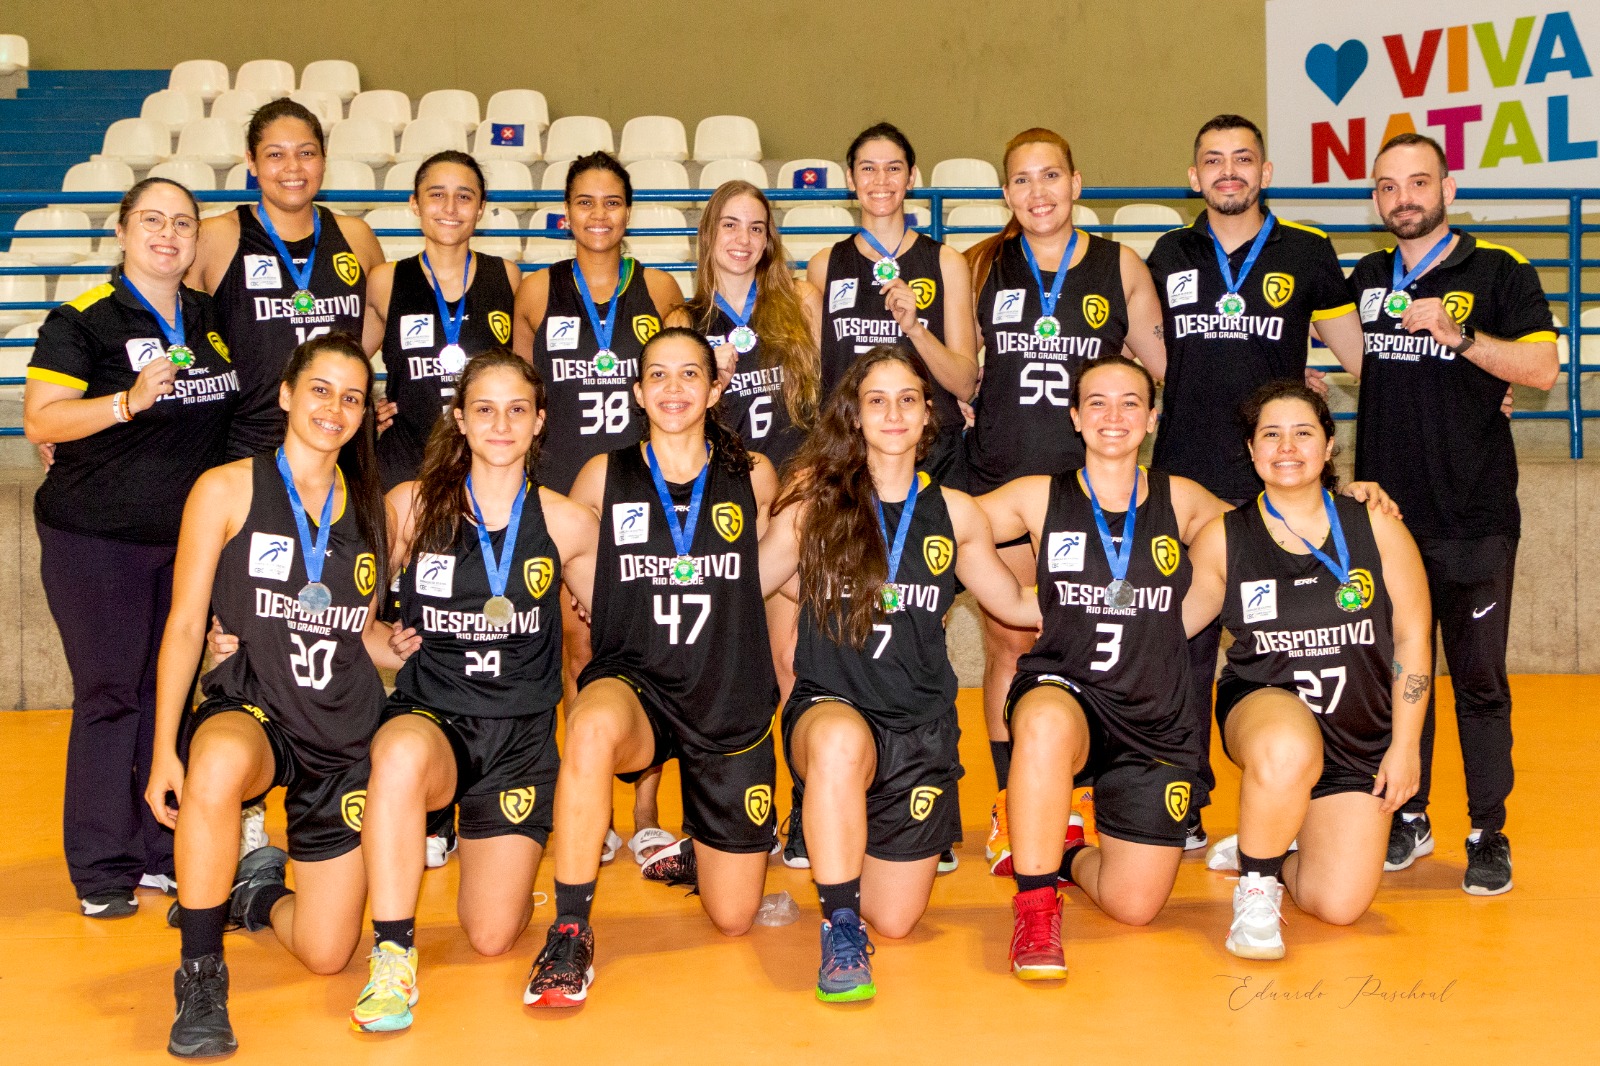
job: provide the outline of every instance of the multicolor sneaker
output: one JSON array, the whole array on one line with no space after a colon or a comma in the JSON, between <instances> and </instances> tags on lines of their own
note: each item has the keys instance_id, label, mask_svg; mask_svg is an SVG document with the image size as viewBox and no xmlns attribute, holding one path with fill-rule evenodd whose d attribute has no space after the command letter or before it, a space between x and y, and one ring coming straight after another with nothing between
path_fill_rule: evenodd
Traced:
<instances>
[{"instance_id":1,"label":"multicolor sneaker","mask_svg":"<svg viewBox=\"0 0 1600 1066\"><path fill-rule=\"evenodd\" d=\"M1208 846L1209 838L1202 821L1201 809L1191 807L1186 818L1185 829L1186 837L1184 845L1184 851L1202 850Z\"/></svg>"},{"instance_id":2,"label":"multicolor sneaker","mask_svg":"<svg viewBox=\"0 0 1600 1066\"><path fill-rule=\"evenodd\" d=\"M1408 820L1398 811L1393 817L1383 870L1390 872L1404 870L1413 864L1416 859L1432 853L1434 849L1434 840L1429 819L1425 814Z\"/></svg>"},{"instance_id":3,"label":"multicolor sneaker","mask_svg":"<svg viewBox=\"0 0 1600 1066\"><path fill-rule=\"evenodd\" d=\"M391 941L383 941L375 946L369 958L369 979L350 1015L351 1026L361 1032L383 1032L401 1030L409 1027L413 1020L410 1008L418 1002L417 978L418 956L416 948L403 949Z\"/></svg>"},{"instance_id":4,"label":"multicolor sneaker","mask_svg":"<svg viewBox=\"0 0 1600 1066\"><path fill-rule=\"evenodd\" d=\"M1282 959L1285 955L1285 947L1280 930L1283 887L1277 878L1252 872L1240 878L1235 889L1233 901L1234 916L1225 945L1228 951L1241 958L1264 960Z\"/></svg>"},{"instance_id":5,"label":"multicolor sneaker","mask_svg":"<svg viewBox=\"0 0 1600 1066\"><path fill-rule=\"evenodd\" d=\"M661 849L644 862L641 868L642 876L647 880L663 883L669 886L697 888L697 866L691 840L684 838L669 846Z\"/></svg>"},{"instance_id":6,"label":"multicolor sneaker","mask_svg":"<svg viewBox=\"0 0 1600 1066\"><path fill-rule=\"evenodd\" d=\"M449 857L458 847L458 838L454 827L448 827L435 834L427 836L425 866L430 869L440 868L446 865Z\"/></svg>"},{"instance_id":7,"label":"multicolor sneaker","mask_svg":"<svg viewBox=\"0 0 1600 1066\"><path fill-rule=\"evenodd\" d=\"M1073 789L1071 809L1072 814L1079 816L1086 843L1098 846L1098 835L1095 808L1095 794L1093 786L1084 786Z\"/></svg>"},{"instance_id":8,"label":"multicolor sneaker","mask_svg":"<svg viewBox=\"0 0 1600 1066\"><path fill-rule=\"evenodd\" d=\"M953 848L947 848L940 854L936 870L937 875L942 875L954 872L959 866L959 859L955 854Z\"/></svg>"},{"instance_id":9,"label":"multicolor sneaker","mask_svg":"<svg viewBox=\"0 0 1600 1066\"><path fill-rule=\"evenodd\" d=\"M250 917L251 904L260 891L270 885L283 886L288 855L281 849L269 845L253 851L239 862L229 900L229 922L253 932L265 928L266 924L256 924Z\"/></svg>"},{"instance_id":10,"label":"multicolor sneaker","mask_svg":"<svg viewBox=\"0 0 1600 1066\"><path fill-rule=\"evenodd\" d=\"M1058 884L1069 886L1074 884L1071 878L1066 856L1070 855L1074 847L1087 844L1084 827L1081 823L1079 815L1075 811L1069 818L1069 824L1064 838L1063 859L1062 865L1058 872Z\"/></svg>"},{"instance_id":11,"label":"multicolor sneaker","mask_svg":"<svg viewBox=\"0 0 1600 1066\"><path fill-rule=\"evenodd\" d=\"M525 1004L536 1007L561 1008L578 1006L586 1000L587 989L593 981L594 937L592 929L586 921L575 919L567 921L559 920L550 927L545 946L535 960L523 998Z\"/></svg>"},{"instance_id":12,"label":"multicolor sneaker","mask_svg":"<svg viewBox=\"0 0 1600 1066\"><path fill-rule=\"evenodd\" d=\"M174 976L175 1018L170 1031L168 1052L176 1057L209 1057L230 1054L238 1048L227 1012L229 980L227 967L220 954L213 954L182 961Z\"/></svg>"},{"instance_id":13,"label":"multicolor sneaker","mask_svg":"<svg viewBox=\"0 0 1600 1066\"><path fill-rule=\"evenodd\" d=\"M997 794L991 809L991 827L985 847L985 854L989 864L991 874L998 877L1013 877L1013 865L1009 837L1006 798L1006 790L1002 790Z\"/></svg>"},{"instance_id":14,"label":"multicolor sneaker","mask_svg":"<svg viewBox=\"0 0 1600 1066\"><path fill-rule=\"evenodd\" d=\"M1491 830L1484 830L1477 841L1466 840L1468 863L1462 886L1467 893L1477 895L1497 895L1512 889L1512 864L1509 840L1503 833Z\"/></svg>"},{"instance_id":15,"label":"multicolor sneaker","mask_svg":"<svg viewBox=\"0 0 1600 1066\"><path fill-rule=\"evenodd\" d=\"M854 910L840 907L821 926L821 964L818 971L817 998L824 1002L856 1002L874 998L876 991L872 976L870 958L875 952L864 924Z\"/></svg>"},{"instance_id":16,"label":"multicolor sneaker","mask_svg":"<svg viewBox=\"0 0 1600 1066\"><path fill-rule=\"evenodd\" d=\"M1014 930L1010 948L1011 971L1022 980L1064 980L1068 973L1061 940L1061 899L1054 889L1046 887L1016 893L1013 899Z\"/></svg>"},{"instance_id":17,"label":"multicolor sneaker","mask_svg":"<svg viewBox=\"0 0 1600 1066\"><path fill-rule=\"evenodd\" d=\"M251 852L270 845L270 840L265 827L265 805L263 801L241 811L241 829L239 857L242 859Z\"/></svg>"}]
</instances>

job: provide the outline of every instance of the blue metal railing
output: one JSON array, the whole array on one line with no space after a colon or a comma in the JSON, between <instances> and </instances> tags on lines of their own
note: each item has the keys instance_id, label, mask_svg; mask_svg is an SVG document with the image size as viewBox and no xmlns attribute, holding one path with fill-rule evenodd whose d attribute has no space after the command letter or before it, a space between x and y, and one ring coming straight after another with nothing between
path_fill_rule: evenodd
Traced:
<instances>
[{"instance_id":1,"label":"blue metal railing","mask_svg":"<svg viewBox=\"0 0 1600 1066\"><path fill-rule=\"evenodd\" d=\"M1566 251L1562 257L1530 259L1533 267L1564 272L1565 290L1546 292L1552 304L1563 305L1569 354L1561 369L1568 373L1565 410L1514 412L1513 418L1567 421L1572 458L1582 458L1584 420L1600 417L1600 410L1583 408L1581 389L1583 374L1600 373L1600 363L1582 362L1583 337L1600 335L1600 327L1585 327L1581 323L1583 303L1600 301L1600 292L1583 291L1583 270L1600 268L1600 258L1584 257L1584 237L1600 235L1600 224L1584 222L1584 203L1600 201L1600 189L1511 189L1459 190L1457 200L1549 204L1551 215L1565 215L1564 222L1539 224L1489 222L1462 226L1467 232L1565 235ZM944 217L947 202L999 200L998 188L937 188L915 189L911 199L917 205L926 204L932 218L917 229L940 241L952 235L993 233L993 226L949 226ZM105 204L113 197L108 192L28 192L0 192L0 208L30 208L48 205ZM1197 194L1183 187L1110 187L1083 190L1081 200L1152 202L1198 199ZM1366 203L1368 191L1318 188L1273 188L1273 199ZM846 189L766 189L767 198L783 204L846 202L853 198ZM410 194L397 190L325 191L320 199L330 203L402 204ZM55 266L0 265L0 276L104 274L108 268L102 263ZM712 190L636 190L635 203L704 203ZM492 205L550 205L562 202L561 191L525 190L491 195ZM0 240L23 238L93 239L110 235L111 230L0 230ZM570 231L554 228L478 229L478 236L571 240ZM1091 233L1160 234L1171 227L1164 224L1092 224L1081 227ZM256 193L233 190L197 193L201 203L238 203L254 201ZM785 236L839 236L853 231L854 227L784 226ZM695 237L695 227L630 229L633 237ZM1361 223L1321 225L1330 234L1382 234L1382 226ZM48 310L56 305L51 301L0 302L0 312ZM374 229L378 237L421 237L417 229ZM648 263L663 270L686 272L696 268L691 263ZM0 338L0 348L33 346L32 340ZM20 436L20 427L0 426L0 436ZM0 377L0 386L23 384L21 377ZM521 263L524 270L544 269L549 263Z\"/></svg>"}]
</instances>

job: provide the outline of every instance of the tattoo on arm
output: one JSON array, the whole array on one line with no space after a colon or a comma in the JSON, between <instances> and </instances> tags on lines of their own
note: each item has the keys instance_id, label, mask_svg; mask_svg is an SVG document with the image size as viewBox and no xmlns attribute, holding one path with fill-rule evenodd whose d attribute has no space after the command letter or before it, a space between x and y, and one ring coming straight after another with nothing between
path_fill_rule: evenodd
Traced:
<instances>
[{"instance_id":1,"label":"tattoo on arm","mask_svg":"<svg viewBox=\"0 0 1600 1066\"><path fill-rule=\"evenodd\" d=\"M1402 667L1398 660L1392 660L1391 665L1392 673L1394 678L1398 679L1402 672Z\"/></svg>"},{"instance_id":2,"label":"tattoo on arm","mask_svg":"<svg viewBox=\"0 0 1600 1066\"><path fill-rule=\"evenodd\" d=\"M1430 681L1429 675L1415 674L1407 675L1403 697L1407 703L1416 703L1423 699L1428 689Z\"/></svg>"},{"instance_id":3,"label":"tattoo on arm","mask_svg":"<svg viewBox=\"0 0 1600 1066\"><path fill-rule=\"evenodd\" d=\"M1153 327L1153 334L1158 339L1164 339L1164 330L1163 325L1158 324Z\"/></svg>"}]
</instances>

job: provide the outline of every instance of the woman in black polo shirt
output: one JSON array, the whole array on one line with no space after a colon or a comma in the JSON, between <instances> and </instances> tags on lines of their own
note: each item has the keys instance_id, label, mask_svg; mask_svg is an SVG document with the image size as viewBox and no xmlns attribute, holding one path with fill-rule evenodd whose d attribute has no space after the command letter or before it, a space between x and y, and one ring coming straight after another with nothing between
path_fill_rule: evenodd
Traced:
<instances>
[{"instance_id":1,"label":"woman in black polo shirt","mask_svg":"<svg viewBox=\"0 0 1600 1066\"><path fill-rule=\"evenodd\" d=\"M24 394L24 431L31 442L56 445L54 462L34 500L43 585L61 637L75 689L68 747L63 837L69 869L85 916L110 919L135 912L135 886L172 889L173 838L141 802L151 758L156 658L170 600L175 547L185 497L200 474L220 460L239 380L216 326L210 297L181 285L195 255L199 224L197 202L183 185L154 177L136 184L121 201L115 234L126 258L110 281L53 310L40 330Z\"/></svg>"}]
</instances>

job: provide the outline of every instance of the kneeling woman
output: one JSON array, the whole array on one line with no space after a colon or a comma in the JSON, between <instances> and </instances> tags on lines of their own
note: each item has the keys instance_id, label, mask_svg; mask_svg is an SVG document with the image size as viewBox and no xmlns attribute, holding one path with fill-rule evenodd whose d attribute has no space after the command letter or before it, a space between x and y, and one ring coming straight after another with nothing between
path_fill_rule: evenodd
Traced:
<instances>
[{"instance_id":1,"label":"kneeling woman","mask_svg":"<svg viewBox=\"0 0 1600 1066\"><path fill-rule=\"evenodd\" d=\"M761 591L757 545L776 491L776 476L766 459L746 452L739 438L711 413L720 395L713 351L698 332L669 326L644 345L634 397L649 421L646 440L591 459L580 472L571 495L601 517L592 616L593 658L579 677L579 694L568 714L565 747L556 791L555 868L556 918L526 988L524 1002L550 1008L583 1002L593 974L594 939L589 920L603 841L610 821L613 773L632 777L675 757L681 766L685 839L653 856L645 868L664 879L697 885L705 910L722 933L739 936L750 928L760 904L768 852L775 841L773 717L777 696Z\"/></svg>"},{"instance_id":2,"label":"kneeling woman","mask_svg":"<svg viewBox=\"0 0 1600 1066\"><path fill-rule=\"evenodd\" d=\"M278 403L287 414L287 434L280 448L202 474L188 498L179 539L173 597L158 666L155 751L147 801L158 818L175 829L182 959L175 983L177 1010L168 1051L184 1057L229 1053L236 1046L226 1010L228 976L221 952L225 927L268 928L314 973L332 974L344 968L358 944L366 885L358 840L368 771L368 743L378 724L385 694L374 661L399 666L387 645L388 627L375 620L375 593L387 583L386 514L375 458L371 366L359 345L341 333L309 340L294 350L285 372ZM266 846L238 860L238 812L281 784L285 789L290 853ZM238 636L240 650L201 679L205 702L189 713L188 700L212 608L227 631ZM295 859L296 893L283 884L286 859Z\"/></svg>"},{"instance_id":3,"label":"kneeling woman","mask_svg":"<svg viewBox=\"0 0 1600 1066\"><path fill-rule=\"evenodd\" d=\"M933 382L920 358L902 347L877 347L850 365L797 458L797 482L780 499L762 546L764 586L775 590L799 571L801 608L794 691L783 713L784 747L794 778L805 783L803 827L824 917L817 997L831 1002L865 1000L875 995L864 916L885 937L907 936L926 909L940 855L960 837L957 681L947 655L944 622L959 580L993 613L1022 628L1039 625L1038 607L1000 560L986 519L967 494L941 486L918 468L938 435L931 409Z\"/></svg>"},{"instance_id":4,"label":"kneeling woman","mask_svg":"<svg viewBox=\"0 0 1600 1066\"><path fill-rule=\"evenodd\" d=\"M1244 958L1278 959L1286 953L1279 926L1284 887L1301 910L1333 925L1350 925L1368 910L1381 878L1392 814L1417 791L1420 774L1419 738L1432 674L1430 600L1418 549L1402 522L1331 495L1334 423L1324 400L1297 382L1273 382L1257 392L1242 410L1246 443L1265 490L1255 503L1209 524L1194 545L1195 580L1186 612L1206 622L1218 612L1234 640L1218 683L1217 712L1224 748L1242 770L1237 841L1220 841L1214 850L1236 850L1240 874L1226 948ZM1287 854L1298 837L1298 854Z\"/></svg>"}]
</instances>

